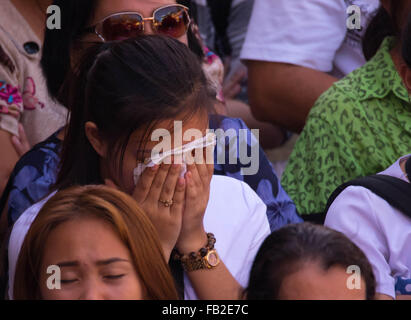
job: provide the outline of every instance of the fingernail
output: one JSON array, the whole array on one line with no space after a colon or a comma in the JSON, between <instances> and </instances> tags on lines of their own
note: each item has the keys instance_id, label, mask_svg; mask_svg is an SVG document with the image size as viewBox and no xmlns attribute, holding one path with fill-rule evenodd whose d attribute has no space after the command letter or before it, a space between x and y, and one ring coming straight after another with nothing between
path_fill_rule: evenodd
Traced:
<instances>
[{"instance_id":1,"label":"fingernail","mask_svg":"<svg viewBox=\"0 0 411 320\"><path fill-rule=\"evenodd\" d=\"M152 171L158 171L156 170L160 167L158 165L156 165L152 167L151 168Z\"/></svg>"}]
</instances>

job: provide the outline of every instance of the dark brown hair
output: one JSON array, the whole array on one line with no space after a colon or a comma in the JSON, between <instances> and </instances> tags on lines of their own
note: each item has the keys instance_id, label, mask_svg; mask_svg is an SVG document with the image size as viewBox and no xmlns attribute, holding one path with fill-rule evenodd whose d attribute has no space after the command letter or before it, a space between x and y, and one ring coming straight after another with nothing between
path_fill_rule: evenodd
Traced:
<instances>
[{"instance_id":1,"label":"dark brown hair","mask_svg":"<svg viewBox=\"0 0 411 320\"><path fill-rule=\"evenodd\" d=\"M213 110L216 94L210 88L198 58L180 41L164 36L150 35L116 42L98 43L88 49L66 84L67 89L62 90L69 93L68 105L71 112L69 125L63 144L61 166L55 188L60 190L75 185L101 184L100 169L100 158L88 140L85 131L85 124L89 121L95 123L101 137L108 145L108 149L112 151L106 160L120 173L126 147L133 132L141 130L147 133L141 140L145 141L156 124L163 120L175 119L180 116L186 119L199 114L207 114ZM142 146L136 146L140 151Z\"/></svg>"},{"instance_id":2,"label":"dark brown hair","mask_svg":"<svg viewBox=\"0 0 411 320\"><path fill-rule=\"evenodd\" d=\"M248 287L246 291L246 298L252 300L273 300L278 299L283 279L288 275L297 271L302 264L307 261L315 261L320 263L324 270L328 270L334 266L341 266L345 268L352 265L356 265L360 268L362 277L366 284L366 299L374 299L376 285L372 268L365 254L351 241L343 234L331 229L321 226L308 223L290 225L272 233L264 242L258 252L252 267Z\"/></svg>"}]
</instances>

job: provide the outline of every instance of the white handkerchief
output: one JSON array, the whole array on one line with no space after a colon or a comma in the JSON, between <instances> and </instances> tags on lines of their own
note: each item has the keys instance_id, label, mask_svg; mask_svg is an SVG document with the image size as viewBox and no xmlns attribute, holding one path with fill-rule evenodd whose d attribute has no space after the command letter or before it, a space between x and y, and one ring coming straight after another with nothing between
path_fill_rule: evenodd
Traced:
<instances>
[{"instance_id":1,"label":"white handkerchief","mask_svg":"<svg viewBox=\"0 0 411 320\"><path fill-rule=\"evenodd\" d=\"M213 133L208 133L205 137L196 140L192 142L174 149L152 157L149 161L145 161L145 163L141 163L134 169L133 174L135 185L137 184L140 177L146 168L155 166L157 164L161 164L164 159L171 156L177 156L182 155L182 169L180 177L184 177L185 173L187 172L186 155L196 149L209 147L216 145L216 135Z\"/></svg>"}]
</instances>

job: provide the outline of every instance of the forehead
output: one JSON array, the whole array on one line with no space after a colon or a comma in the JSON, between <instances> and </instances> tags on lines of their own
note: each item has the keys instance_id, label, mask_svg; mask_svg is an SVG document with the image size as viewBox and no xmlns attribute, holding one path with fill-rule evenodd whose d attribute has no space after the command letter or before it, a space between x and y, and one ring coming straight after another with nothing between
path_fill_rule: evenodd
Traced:
<instances>
[{"instance_id":1,"label":"forehead","mask_svg":"<svg viewBox=\"0 0 411 320\"><path fill-rule=\"evenodd\" d=\"M202 134L205 135L209 125L207 113L202 113L193 116L188 119L178 119L164 120L160 121L154 126L150 128L150 132L145 131L145 128L135 131L130 138L130 142L136 142L144 140L144 141L148 140L148 143L151 139L151 135L154 131L159 130L163 130L168 132L172 136L183 134L189 130L195 129L201 131Z\"/></svg>"},{"instance_id":2,"label":"forehead","mask_svg":"<svg viewBox=\"0 0 411 320\"><path fill-rule=\"evenodd\" d=\"M177 3L173 0L153 0L155 1L147 0L97 0L97 6L94 18L94 22L100 20L109 15L120 12L129 11L137 11L144 16L151 16L154 10L162 6L168 5Z\"/></svg>"},{"instance_id":3,"label":"forehead","mask_svg":"<svg viewBox=\"0 0 411 320\"><path fill-rule=\"evenodd\" d=\"M55 228L50 234L46 243L43 263L57 263L63 261L69 261L76 260L85 262L89 262L108 259L114 256L126 259L130 256L127 248L116 233L111 225L100 219L86 218L84 219L77 219L65 222Z\"/></svg>"},{"instance_id":4,"label":"forehead","mask_svg":"<svg viewBox=\"0 0 411 320\"><path fill-rule=\"evenodd\" d=\"M303 300L311 299L316 300L332 300L339 299L348 300L365 299L366 293L366 287L363 279L361 279L361 290L350 290L347 286L347 281L351 274L347 274L346 270L340 266L334 266L327 270L325 270L317 263L304 263L298 271L285 277L281 286L281 294L285 299L298 300L302 299Z\"/></svg>"}]
</instances>

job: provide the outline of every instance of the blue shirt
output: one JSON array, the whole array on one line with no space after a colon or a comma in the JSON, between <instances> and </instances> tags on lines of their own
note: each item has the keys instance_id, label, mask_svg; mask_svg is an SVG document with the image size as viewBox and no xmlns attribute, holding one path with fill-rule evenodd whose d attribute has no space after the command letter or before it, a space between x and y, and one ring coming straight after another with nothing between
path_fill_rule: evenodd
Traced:
<instances>
[{"instance_id":1,"label":"blue shirt","mask_svg":"<svg viewBox=\"0 0 411 320\"><path fill-rule=\"evenodd\" d=\"M0 211L2 213L8 198L8 217L9 225L13 224L25 210L49 194L57 176L57 171L60 159L59 155L63 142L57 138L58 131L46 140L36 145L18 161L11 175L0 202ZM240 169L250 167L241 163L237 153L237 164L229 164L229 149L230 139L226 138L225 160L223 165L217 163L217 147L215 154L215 170L214 174L228 176L244 182L253 189L267 206L267 217L272 231L291 223L298 223L302 221L296 211L296 207L281 186L274 170L261 148L259 146L259 163L258 172L254 175L242 175ZM238 138L240 129L247 130L248 156L250 152L252 143L258 143L242 120L217 116L210 116L210 128L215 130L220 128L224 130L235 129Z\"/></svg>"}]
</instances>

